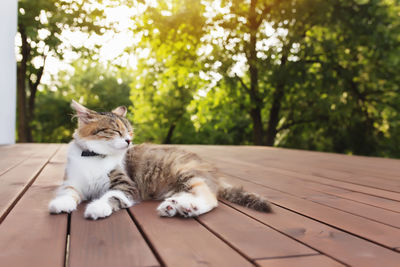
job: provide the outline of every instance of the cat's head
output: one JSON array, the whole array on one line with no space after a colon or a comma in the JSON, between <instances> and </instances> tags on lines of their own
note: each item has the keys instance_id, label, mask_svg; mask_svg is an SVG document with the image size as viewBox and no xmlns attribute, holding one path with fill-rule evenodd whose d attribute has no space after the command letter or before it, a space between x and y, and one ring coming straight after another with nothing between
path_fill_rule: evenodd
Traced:
<instances>
[{"instance_id":1,"label":"cat's head","mask_svg":"<svg viewBox=\"0 0 400 267\"><path fill-rule=\"evenodd\" d=\"M110 112L97 112L89 109L72 100L71 106L76 112L76 116L78 119L78 127L75 131L73 136L77 144L83 148L101 154L108 155L117 154L125 152L132 140L133 134L133 129L129 122L126 118L127 108L123 106L119 106Z\"/></svg>"}]
</instances>

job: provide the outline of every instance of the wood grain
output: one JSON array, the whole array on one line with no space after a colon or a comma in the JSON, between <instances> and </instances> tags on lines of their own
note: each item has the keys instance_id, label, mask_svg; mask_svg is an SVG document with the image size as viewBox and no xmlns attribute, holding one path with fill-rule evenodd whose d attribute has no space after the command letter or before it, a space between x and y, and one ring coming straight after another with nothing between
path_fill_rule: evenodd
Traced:
<instances>
[{"instance_id":1,"label":"wood grain","mask_svg":"<svg viewBox=\"0 0 400 267\"><path fill-rule=\"evenodd\" d=\"M219 166L230 183L244 186L247 190L258 193L273 202L273 213L262 213L223 201L217 209L196 219L170 218L160 218L156 213L157 202L144 202L130 209L132 216L126 211L120 211L105 220L91 221L83 219L83 205L71 215L68 264L73 267L78 266L240 266L324 266L397 266L400 261L400 191L400 161L265 147L201 146L180 146ZM48 144L19 144L0 147L0 210L3 220L0 226L0 266L61 266L65 264L68 218L65 214L49 215L46 207L54 192L55 187L62 182L68 145ZM51 155L59 148L58 152L50 159Z\"/></svg>"},{"instance_id":2,"label":"wood grain","mask_svg":"<svg viewBox=\"0 0 400 267\"><path fill-rule=\"evenodd\" d=\"M15 145L0 146L0 159L4 159L0 161L0 178L1 180L1 175L20 164L26 160L30 157L36 152L40 152L40 150L46 148L47 144L13 144Z\"/></svg>"},{"instance_id":3,"label":"wood grain","mask_svg":"<svg viewBox=\"0 0 400 267\"><path fill-rule=\"evenodd\" d=\"M94 266L98 267L107 266L159 266L158 262L130 217L126 210L121 210L112 214L109 218L95 221L84 219L83 214L86 204L80 204L78 211L72 213L70 229L71 236L69 262L71 266L75 267L84 266Z\"/></svg>"},{"instance_id":4,"label":"wood grain","mask_svg":"<svg viewBox=\"0 0 400 267\"><path fill-rule=\"evenodd\" d=\"M208 155L205 157L212 159L212 162L217 162L220 164L229 166L230 169L240 166L243 170L250 169L262 170L266 177L282 177L287 180L291 178L292 182L294 178L304 186L311 189L344 198L361 202L371 205L398 212L400 208L399 204L400 200L400 194L398 193L381 190L360 185L356 185L339 181L332 180L314 176L301 174L301 173L267 167L253 162L245 162L232 157L216 158L213 156Z\"/></svg>"},{"instance_id":5,"label":"wood grain","mask_svg":"<svg viewBox=\"0 0 400 267\"><path fill-rule=\"evenodd\" d=\"M336 174L345 179L340 180L336 179L331 179L322 175L317 171L320 166L321 159L305 157L304 155L314 154L323 158L328 161L335 157L344 158L346 161L341 164L353 164L353 158L357 159L361 157L350 158L349 156L327 153L323 153L304 151L289 150L270 148L238 147L198 146L183 146L188 150L196 153L211 161L228 162L231 164L238 164L251 165L255 168L262 168L270 171L274 173L278 173L308 181L332 186L394 200L400 201L400 193L388 191L384 189L375 188L361 183L355 184L350 175L341 173L336 170ZM388 161L390 166L395 166L399 165L400 160L380 159L376 161L382 164ZM291 169L292 165L299 166L295 163L298 158L305 158L300 165L304 172L298 169ZM371 161L369 169L376 169L370 166L376 166ZM379 182L383 179L379 179L377 183L384 184ZM399 181L400 175L397 175Z\"/></svg>"},{"instance_id":6,"label":"wood grain","mask_svg":"<svg viewBox=\"0 0 400 267\"><path fill-rule=\"evenodd\" d=\"M400 259L400 254L376 244L370 242L346 232L309 218L295 212L276 206L273 207L273 214L259 212L226 202L226 203L273 228L278 230L307 245L321 252L352 266L372 266L377 262L382 263L382 266L396 266ZM287 196L272 193L266 189L257 185L237 179L231 178L230 183L238 185L242 185L249 190L256 192L274 201L274 202ZM302 204L300 200L299 205Z\"/></svg>"},{"instance_id":7,"label":"wood grain","mask_svg":"<svg viewBox=\"0 0 400 267\"><path fill-rule=\"evenodd\" d=\"M193 219L173 218L161 218L157 215L155 210L158 204L157 202L143 202L131 208L130 209L135 219L139 224L143 231L154 247L163 261L168 266L252 266L252 264L221 240Z\"/></svg>"},{"instance_id":8,"label":"wood grain","mask_svg":"<svg viewBox=\"0 0 400 267\"><path fill-rule=\"evenodd\" d=\"M366 204L361 203L346 199L340 198L340 197L325 193L323 188L318 185L313 185L312 188L306 186L300 181L290 177L285 176L281 174L274 174L266 171L261 167L256 169L241 165L222 163L218 162L217 165L222 172L230 175L234 175L243 179L256 182L273 189L279 190L300 198L324 205L370 219L394 227L400 228L400 213L395 212ZM397 203L400 207L400 202Z\"/></svg>"},{"instance_id":9,"label":"wood grain","mask_svg":"<svg viewBox=\"0 0 400 267\"><path fill-rule=\"evenodd\" d=\"M272 257L287 257L308 254L319 254L318 252L282 234L223 204L220 204L214 211L199 217L198 220L220 236L227 242L252 259Z\"/></svg>"},{"instance_id":10,"label":"wood grain","mask_svg":"<svg viewBox=\"0 0 400 267\"><path fill-rule=\"evenodd\" d=\"M43 168L50 158L56 151L59 147L59 145L47 145L45 148L41 148L40 151L36 151L34 155L27 160L7 172L0 177L0 222L3 220L10 210L24 193L34 180Z\"/></svg>"},{"instance_id":11,"label":"wood grain","mask_svg":"<svg viewBox=\"0 0 400 267\"><path fill-rule=\"evenodd\" d=\"M295 197L289 194L258 185L254 189L255 191L264 195L273 202L288 209L293 210L305 216L310 217L322 222L355 234L390 248L399 247L400 241L400 229L389 226L354 215L337 209L322 205L318 203L308 201L301 198Z\"/></svg>"},{"instance_id":12,"label":"wood grain","mask_svg":"<svg viewBox=\"0 0 400 267\"><path fill-rule=\"evenodd\" d=\"M352 158L348 156L335 154L312 152L291 150L277 149L266 150L262 149L237 147L235 148L229 148L222 152L220 148L213 150L212 154L224 157L228 156L244 162L256 163L262 166L274 167L278 169L292 171L305 174L353 184L367 186L373 188L395 192L400 192L400 175L399 160L382 161L382 159L376 159L377 162L386 163L387 167L399 171L390 179L386 179L387 175L375 176L370 175L367 173L374 173L378 169L382 170L383 168L376 168L370 159L363 157L356 157ZM345 171L346 168L350 168L360 160L368 161L363 166L362 172L354 172ZM331 164L332 161L337 161L336 168L330 168L324 166ZM386 181L383 184L382 179Z\"/></svg>"},{"instance_id":13,"label":"wood grain","mask_svg":"<svg viewBox=\"0 0 400 267\"><path fill-rule=\"evenodd\" d=\"M65 248L67 229L67 215L50 215L47 206L54 193L56 186L63 177L64 169L64 164L48 163L35 182L12 210L0 226L0 265L5 266L64 266Z\"/></svg>"},{"instance_id":14,"label":"wood grain","mask_svg":"<svg viewBox=\"0 0 400 267\"><path fill-rule=\"evenodd\" d=\"M256 261L259 266L264 267L286 267L290 266L303 267L318 266L329 267L333 267L346 266L342 264L325 256L321 255L317 255L315 256L294 257L288 258L271 259L265 260L260 260Z\"/></svg>"}]
</instances>

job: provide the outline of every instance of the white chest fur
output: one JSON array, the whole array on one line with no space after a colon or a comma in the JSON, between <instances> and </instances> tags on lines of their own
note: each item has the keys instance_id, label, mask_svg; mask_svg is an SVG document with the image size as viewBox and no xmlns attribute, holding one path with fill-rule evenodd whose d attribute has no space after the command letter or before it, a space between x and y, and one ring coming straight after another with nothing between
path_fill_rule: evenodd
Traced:
<instances>
[{"instance_id":1,"label":"white chest fur","mask_svg":"<svg viewBox=\"0 0 400 267\"><path fill-rule=\"evenodd\" d=\"M103 158L98 156L82 157L82 150L73 140L69 146L67 166L66 169L66 183L78 189L82 194L84 200L97 198L106 192L109 188L109 179L108 174L114 169L119 166L122 166L122 162L124 157L124 153L121 153L113 155L109 155Z\"/></svg>"}]
</instances>

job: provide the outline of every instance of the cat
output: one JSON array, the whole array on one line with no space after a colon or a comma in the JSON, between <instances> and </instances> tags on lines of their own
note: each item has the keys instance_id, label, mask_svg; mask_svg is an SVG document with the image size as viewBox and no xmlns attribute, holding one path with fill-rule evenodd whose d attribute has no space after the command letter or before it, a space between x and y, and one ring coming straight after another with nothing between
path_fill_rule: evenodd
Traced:
<instances>
[{"instance_id":1,"label":"cat","mask_svg":"<svg viewBox=\"0 0 400 267\"><path fill-rule=\"evenodd\" d=\"M158 215L169 217L175 216L192 217L201 215L217 207L219 197L235 203L261 211L270 212L271 208L268 202L256 194L246 192L241 188L231 186L220 181L215 168L196 155L174 147L147 144L131 145L133 134L133 128L126 118L127 108L123 106L118 107L110 112L96 112L89 109L72 100L71 107L75 110L78 121L78 127L75 131L69 147L64 182L57 190L55 198L49 202L49 211L56 214L64 212L69 213L75 210L82 201L91 201L86 207L83 217L94 220L110 216L113 211L130 207L142 201L151 199L163 200L157 209Z\"/></svg>"}]
</instances>

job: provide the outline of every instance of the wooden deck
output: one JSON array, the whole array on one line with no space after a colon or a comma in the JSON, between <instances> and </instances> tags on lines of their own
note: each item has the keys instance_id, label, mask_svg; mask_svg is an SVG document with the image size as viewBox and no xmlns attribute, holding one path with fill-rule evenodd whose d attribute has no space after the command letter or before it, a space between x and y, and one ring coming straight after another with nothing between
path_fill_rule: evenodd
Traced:
<instances>
[{"instance_id":1,"label":"wooden deck","mask_svg":"<svg viewBox=\"0 0 400 267\"><path fill-rule=\"evenodd\" d=\"M273 203L273 214L267 214L254 211L222 201L217 209L196 219L170 218L159 218L155 213L156 202L145 202L126 210L122 210L103 220L91 221L83 219L83 205L71 215L48 215L47 206L56 186L62 182L66 155L66 145L54 144L21 144L0 147L0 262L1 266L145 266L326 266L400 266L400 160L371 158L261 147L189 146L182 146L214 163L232 184L242 185L249 190L261 194Z\"/></svg>"}]
</instances>

